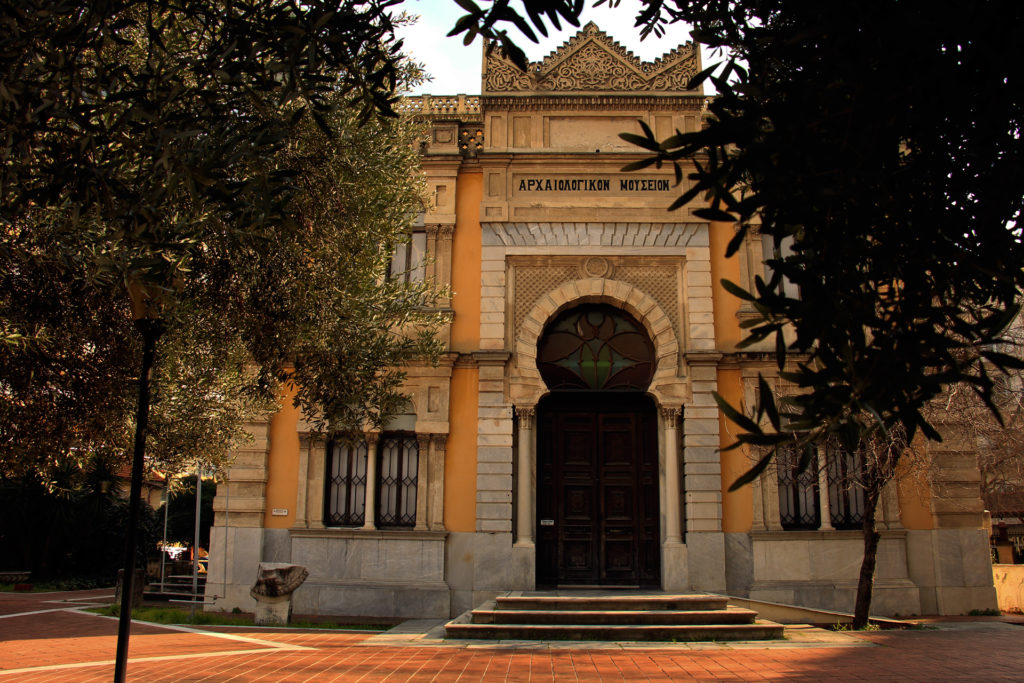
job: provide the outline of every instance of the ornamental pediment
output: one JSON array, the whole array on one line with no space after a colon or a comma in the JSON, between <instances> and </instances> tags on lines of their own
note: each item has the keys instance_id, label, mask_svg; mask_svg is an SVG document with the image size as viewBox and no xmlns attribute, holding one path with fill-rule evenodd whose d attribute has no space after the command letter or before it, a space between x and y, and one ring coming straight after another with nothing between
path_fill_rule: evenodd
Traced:
<instances>
[{"instance_id":1,"label":"ornamental pediment","mask_svg":"<svg viewBox=\"0 0 1024 683\"><path fill-rule=\"evenodd\" d=\"M700 94L685 89L689 81L700 70L699 53L692 42L681 45L652 62L643 61L618 43L591 22L565 43L540 62L530 63L527 72L521 71L496 48L486 56L482 90L483 95L505 93L571 93L579 92L602 93L643 93L664 92Z\"/></svg>"}]
</instances>

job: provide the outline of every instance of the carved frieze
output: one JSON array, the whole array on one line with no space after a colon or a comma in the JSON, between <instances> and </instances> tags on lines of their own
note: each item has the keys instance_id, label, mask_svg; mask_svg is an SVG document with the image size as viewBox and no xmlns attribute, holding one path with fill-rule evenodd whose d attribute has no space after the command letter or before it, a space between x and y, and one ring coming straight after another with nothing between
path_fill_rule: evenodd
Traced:
<instances>
[{"instance_id":1,"label":"carved frieze","mask_svg":"<svg viewBox=\"0 0 1024 683\"><path fill-rule=\"evenodd\" d=\"M643 61L608 36L592 23L588 23L581 31L539 63L531 63L527 72L520 71L497 48L486 57L483 94L513 92L684 92L689 81L697 72L699 65L697 50L692 42L680 46L653 62Z\"/></svg>"},{"instance_id":2,"label":"carved frieze","mask_svg":"<svg viewBox=\"0 0 1024 683\"><path fill-rule=\"evenodd\" d=\"M575 281L583 277L610 277L635 286L653 299L667 315L677 338L683 339L679 293L681 291L684 260L676 257L591 257L557 256L536 257L528 256L509 256L512 286L511 303L512 330L518 330L529 313L541 298L564 283ZM604 276L591 275L590 270L606 271Z\"/></svg>"}]
</instances>

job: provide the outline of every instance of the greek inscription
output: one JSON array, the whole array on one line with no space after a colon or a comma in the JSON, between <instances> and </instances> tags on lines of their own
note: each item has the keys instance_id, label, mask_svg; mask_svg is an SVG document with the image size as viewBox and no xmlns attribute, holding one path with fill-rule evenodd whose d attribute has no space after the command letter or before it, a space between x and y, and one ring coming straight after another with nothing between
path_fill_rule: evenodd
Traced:
<instances>
[{"instance_id":1,"label":"greek inscription","mask_svg":"<svg viewBox=\"0 0 1024 683\"><path fill-rule=\"evenodd\" d=\"M521 178L518 187L519 192L584 192L588 193L597 192L612 192L612 180L608 178ZM671 190L671 182L667 179L653 178L628 178L619 180L618 185L619 192L629 193L646 192L665 192Z\"/></svg>"}]
</instances>

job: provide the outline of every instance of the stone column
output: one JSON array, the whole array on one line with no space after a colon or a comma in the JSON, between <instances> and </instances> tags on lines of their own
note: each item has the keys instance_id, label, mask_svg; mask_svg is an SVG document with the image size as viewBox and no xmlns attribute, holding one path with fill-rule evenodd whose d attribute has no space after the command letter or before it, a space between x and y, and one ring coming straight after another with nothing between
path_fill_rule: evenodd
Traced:
<instances>
[{"instance_id":1,"label":"stone column","mask_svg":"<svg viewBox=\"0 0 1024 683\"><path fill-rule=\"evenodd\" d=\"M375 530L376 493L377 483L377 446L379 438L379 433L366 433L367 451L367 467L364 513L364 530Z\"/></svg>"},{"instance_id":2,"label":"stone column","mask_svg":"<svg viewBox=\"0 0 1024 683\"><path fill-rule=\"evenodd\" d=\"M831 525L831 520L826 449L818 447L817 452L818 478L819 500L820 530L825 531L831 531L835 528Z\"/></svg>"},{"instance_id":3,"label":"stone column","mask_svg":"<svg viewBox=\"0 0 1024 683\"><path fill-rule=\"evenodd\" d=\"M417 473L416 508L416 515L415 530L426 530L428 526L427 514L429 482L428 467L431 440L430 435L417 433L416 437L418 444Z\"/></svg>"},{"instance_id":4,"label":"stone column","mask_svg":"<svg viewBox=\"0 0 1024 683\"><path fill-rule=\"evenodd\" d=\"M680 406L662 406L660 409L664 424L665 464L665 527L666 543L677 544L682 542L681 525L679 459L677 426L681 411Z\"/></svg>"},{"instance_id":5,"label":"stone column","mask_svg":"<svg viewBox=\"0 0 1024 683\"><path fill-rule=\"evenodd\" d=\"M765 525L769 531L782 531L780 512L778 481L778 460L776 456L772 465L767 468L761 477L764 493L764 509Z\"/></svg>"},{"instance_id":6,"label":"stone column","mask_svg":"<svg viewBox=\"0 0 1024 683\"><path fill-rule=\"evenodd\" d=\"M452 252L454 225L442 225L437 226L438 231L435 271L438 285L451 287L451 278ZM440 308L451 306L451 300L447 297L440 297L437 303Z\"/></svg>"},{"instance_id":7,"label":"stone column","mask_svg":"<svg viewBox=\"0 0 1024 683\"><path fill-rule=\"evenodd\" d=\"M765 522L764 497L764 487L762 483L762 476L751 482L753 503L753 510L752 531L763 531L767 529Z\"/></svg>"},{"instance_id":8,"label":"stone column","mask_svg":"<svg viewBox=\"0 0 1024 683\"><path fill-rule=\"evenodd\" d=\"M518 481L517 500L517 529L516 546L529 547L534 546L533 531L534 487L533 474L535 451L535 433L534 426L535 406L516 407L516 414L518 418L518 458L517 477Z\"/></svg>"},{"instance_id":9,"label":"stone column","mask_svg":"<svg viewBox=\"0 0 1024 683\"><path fill-rule=\"evenodd\" d=\"M310 485L309 474L309 453L313 436L307 431L299 435L300 446L297 479L298 477L294 528L307 528L308 489Z\"/></svg>"},{"instance_id":10,"label":"stone column","mask_svg":"<svg viewBox=\"0 0 1024 683\"><path fill-rule=\"evenodd\" d=\"M447 434L434 434L432 440L432 449L430 459L429 473L430 481L429 485L428 516L428 528L431 530L444 531L443 508L444 486L445 454Z\"/></svg>"},{"instance_id":11,"label":"stone column","mask_svg":"<svg viewBox=\"0 0 1024 683\"><path fill-rule=\"evenodd\" d=\"M890 481L883 489L879 507L883 510L886 528L891 529L903 529L899 511L899 504L897 494L897 481Z\"/></svg>"},{"instance_id":12,"label":"stone column","mask_svg":"<svg viewBox=\"0 0 1024 683\"><path fill-rule=\"evenodd\" d=\"M324 438L311 439L308 455L308 470L313 473L307 495L307 525L311 528L324 528L323 520L324 502L324 479L326 475L326 442Z\"/></svg>"},{"instance_id":13,"label":"stone column","mask_svg":"<svg viewBox=\"0 0 1024 683\"><path fill-rule=\"evenodd\" d=\"M425 226L426 243L425 254L427 260L425 267L425 277L428 281L437 282L437 276L438 232L438 225L434 224L430 224Z\"/></svg>"}]
</instances>

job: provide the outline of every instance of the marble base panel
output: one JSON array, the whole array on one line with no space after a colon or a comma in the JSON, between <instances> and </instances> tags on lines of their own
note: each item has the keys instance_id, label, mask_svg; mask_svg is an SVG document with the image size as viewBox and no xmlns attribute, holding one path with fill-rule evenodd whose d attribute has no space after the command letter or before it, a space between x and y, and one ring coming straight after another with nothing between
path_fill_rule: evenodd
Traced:
<instances>
[{"instance_id":1,"label":"marble base panel","mask_svg":"<svg viewBox=\"0 0 1024 683\"><path fill-rule=\"evenodd\" d=\"M779 581L775 582L757 582L751 588L749 594L750 599L838 612L853 612L857 587L856 582ZM898 581L892 582L876 581L873 588L871 614L882 616L905 616L921 614L919 589L909 581Z\"/></svg>"},{"instance_id":2,"label":"marble base panel","mask_svg":"<svg viewBox=\"0 0 1024 683\"><path fill-rule=\"evenodd\" d=\"M688 569L689 587L694 590L716 593L724 593L726 589L725 536L722 532L687 532L686 537L686 554ZM667 591L676 589L670 588L666 586Z\"/></svg>"},{"instance_id":3,"label":"marble base panel","mask_svg":"<svg viewBox=\"0 0 1024 683\"><path fill-rule=\"evenodd\" d=\"M449 533L446 551L447 561L446 580L452 591L451 615L456 616L504 592L512 590L531 590L536 586L535 570L536 556L534 546L514 547L511 533L478 533Z\"/></svg>"},{"instance_id":4,"label":"marble base panel","mask_svg":"<svg viewBox=\"0 0 1024 683\"><path fill-rule=\"evenodd\" d=\"M686 592L690 589L687 546L680 543L662 543L662 557L661 578L663 590L671 592Z\"/></svg>"},{"instance_id":5,"label":"marble base panel","mask_svg":"<svg viewBox=\"0 0 1024 683\"><path fill-rule=\"evenodd\" d=\"M445 583L400 584L323 582L307 580L293 595L292 613L303 615L328 615L354 617L438 618L449 617L450 591Z\"/></svg>"},{"instance_id":6,"label":"marble base panel","mask_svg":"<svg viewBox=\"0 0 1024 683\"><path fill-rule=\"evenodd\" d=\"M973 610L996 609L998 602L993 580L988 534L984 529L957 528L907 532L908 562L910 577L921 588L922 614L965 614Z\"/></svg>"},{"instance_id":7,"label":"marble base panel","mask_svg":"<svg viewBox=\"0 0 1024 683\"><path fill-rule=\"evenodd\" d=\"M211 544L206 586L206 611L230 611L236 608L248 612L255 611L256 601L249 593L256 581L259 563L264 560L263 552L264 529L253 527L228 527L216 526L211 529Z\"/></svg>"}]
</instances>

